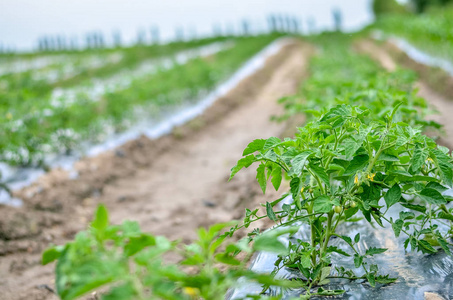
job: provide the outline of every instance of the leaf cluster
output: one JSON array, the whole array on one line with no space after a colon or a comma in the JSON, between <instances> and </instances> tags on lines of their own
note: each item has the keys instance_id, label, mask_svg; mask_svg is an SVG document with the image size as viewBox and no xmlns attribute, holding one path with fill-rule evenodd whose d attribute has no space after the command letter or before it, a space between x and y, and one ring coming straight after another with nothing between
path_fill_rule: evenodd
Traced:
<instances>
[{"instance_id":1,"label":"leaf cluster","mask_svg":"<svg viewBox=\"0 0 453 300\"><path fill-rule=\"evenodd\" d=\"M63 246L56 246L48 249L43 253L42 264L48 264L56 259L56 282L57 292L61 299L74 299L96 290L102 290L101 299L223 299L227 290L235 284L239 278L245 278L249 281L261 284L287 287L295 287L294 283L278 280L268 274L259 274L246 269L247 258L257 251L267 251L271 247L280 249L280 253L284 254L288 251L278 239L281 235L296 231L289 229L267 233L258 238L253 245L249 245L249 239L244 239L237 242L225 241L225 236L220 236L222 230L232 224L217 224L207 229L202 228L198 229L198 239L189 245L178 241L170 241L164 237L142 232L136 222L127 221L120 225L109 225L107 208L100 205L88 231L78 233L75 240ZM242 258L237 257L241 252Z\"/></svg>"}]
</instances>

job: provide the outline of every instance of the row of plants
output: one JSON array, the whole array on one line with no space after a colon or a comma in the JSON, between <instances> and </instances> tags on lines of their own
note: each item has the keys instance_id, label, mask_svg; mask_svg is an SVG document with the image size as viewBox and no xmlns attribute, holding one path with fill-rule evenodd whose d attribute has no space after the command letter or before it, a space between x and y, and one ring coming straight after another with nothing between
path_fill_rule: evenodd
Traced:
<instances>
[{"instance_id":1,"label":"row of plants","mask_svg":"<svg viewBox=\"0 0 453 300\"><path fill-rule=\"evenodd\" d=\"M283 196L290 195L293 203L280 204L285 198L281 198L266 204L267 218L276 222L276 228L296 223L310 232L308 240L294 239L289 241L290 254L279 257L275 264L275 275L281 268L291 268L300 271L301 285L306 291L301 298L308 298L319 293L313 288L327 284L331 279L340 278L354 280L366 280L373 288L377 283L388 284L398 279L379 272L379 266L372 263L372 257L385 252L385 248L359 248L360 234L354 236L340 235L337 230L344 223L354 223L363 218L371 224L382 227L391 226L396 237L405 236L404 248L431 254L441 250L451 255L453 219L453 209L447 207L452 198L441 193L452 187L453 165L449 149L436 144L434 140L421 133L428 128L440 128L439 124L424 121L424 116L430 112L424 99L417 97L414 89L415 77L413 72L401 71L390 73L383 70L367 57L350 52L347 39L339 35L326 35L314 39L321 47L321 55L313 59L310 68L311 76L303 86L299 95L282 99L286 112L282 119L295 114L304 114L309 122L298 130L295 138L281 140L275 137L252 141L244 151L244 156L232 171L232 175L245 167L258 163L257 180L265 193L268 178L275 189L279 189L283 177L289 180L290 191ZM341 256L353 257L355 269L346 269L338 263ZM263 217L257 215L258 210L252 210L245 220L247 224ZM337 247L329 244L333 236L342 239L346 248ZM323 290L322 294L336 295L345 292L340 290ZM399 218L394 219L388 216L392 209L399 211ZM332 252L337 255L333 261Z\"/></svg>"},{"instance_id":2,"label":"row of plants","mask_svg":"<svg viewBox=\"0 0 453 300\"><path fill-rule=\"evenodd\" d=\"M310 39L314 44L319 45L321 54L312 58L309 68L310 76L301 87L298 94L280 99L279 102L285 107L285 113L274 118L278 120L284 120L294 115L302 114L309 120L324 113L333 105L342 104L361 105L366 101L368 109L370 109L373 115L382 119L392 108L393 101L399 100L403 102L400 109L404 111L405 121L412 126L432 127L440 130L440 125L435 122L425 120L426 115L436 113L428 105L427 101L417 95L417 91L414 86L417 76L414 71L406 69L399 69L394 72L385 72L381 66L367 55L361 55L352 51L350 46L354 38L350 38L337 34L323 34Z\"/></svg>"},{"instance_id":3,"label":"row of plants","mask_svg":"<svg viewBox=\"0 0 453 300\"><path fill-rule=\"evenodd\" d=\"M154 113L158 113L164 107L180 104L188 100L196 100L201 93L210 89L229 76L247 60L272 41L277 36L262 36L238 39L234 47L223 50L207 58L203 57L192 59L183 64L175 64L170 68L161 67L154 72L133 79L128 86L117 90L106 91L99 100L93 99L90 92L81 90L69 101L65 98L57 105L50 100L50 94L40 97L32 92L28 95L28 90L21 87L14 89L7 89L4 94L0 93L3 117L0 122L3 129L0 138L0 160L13 165L41 165L47 153L58 153L74 149L82 141L96 141L103 138L102 134L113 131L121 131L135 119L140 117L146 118Z\"/></svg>"},{"instance_id":4,"label":"row of plants","mask_svg":"<svg viewBox=\"0 0 453 300\"><path fill-rule=\"evenodd\" d=\"M56 267L56 283L58 295L64 299L72 299L95 289L100 289L104 299L223 299L226 291L241 282L257 282L263 286L262 294L250 295L249 299L280 299L282 295L269 296L269 287L278 286L283 290L295 288L304 290L300 298L340 295L346 291L329 289L326 285L333 280L363 280L373 287L380 284L389 284L398 279L381 273L378 266L370 259L388 249L375 247L359 248L360 234L350 236L338 233L343 224L366 221L378 227L391 226L396 237L405 236L404 247L427 254L443 251L451 255L453 209L448 205L453 199L442 193L453 185L452 158L448 149L437 145L433 139L422 134L423 129L437 124L424 122L422 117L427 111L426 102L415 95L413 88L414 80L412 73L388 73L367 58L349 53L349 44L335 36L325 36L315 40L320 47L319 55L312 60L310 70L312 76L303 86L299 95L282 99L287 113L282 119L294 114L304 114L307 118L306 124L299 128L295 137L282 139L275 137L254 140L243 150L243 157L231 171L231 178L243 168L257 165L257 182L265 193L269 182L275 190L286 188L282 181L289 181L289 189L280 198L256 208L247 209L243 221L199 230L200 239L188 245L141 233L134 223L126 223L121 226L108 226L106 209L101 205L89 230L78 234L74 242L48 249L43 255L43 264L58 259ZM246 269L248 259L256 250L278 253L274 271L269 274L259 274ZM274 277L283 268L295 270L301 275L296 280L285 280ZM254 221L268 219L276 225L264 232L254 226ZM353 257L355 269L347 269L337 262L341 256ZM180 259L174 264L167 257L169 251L176 251ZM239 230L248 230L247 236L235 242ZM398 218L388 217L391 210L399 210ZM308 232L306 240L296 233L302 229ZM334 247L331 242L334 237L344 242Z\"/></svg>"},{"instance_id":5,"label":"row of plants","mask_svg":"<svg viewBox=\"0 0 453 300\"><path fill-rule=\"evenodd\" d=\"M36 54L31 57L21 55L17 55L17 57L0 60L0 85L21 91L26 91L36 97L44 95L55 88L62 88L69 87L89 81L92 78L106 78L124 69L132 69L144 61L151 59L156 59L163 56L169 56L181 51L192 49L218 42L222 42L228 39L224 37L218 37L182 42L176 42L160 45L142 45L126 48L98 49L90 49L82 52L78 52L62 54Z\"/></svg>"},{"instance_id":6,"label":"row of plants","mask_svg":"<svg viewBox=\"0 0 453 300\"><path fill-rule=\"evenodd\" d=\"M381 30L388 35L395 35L405 39L418 48L423 50L435 56L442 57L449 60L453 59L453 8L434 8L423 14L417 15L407 14L385 15L377 19L372 28Z\"/></svg>"}]
</instances>

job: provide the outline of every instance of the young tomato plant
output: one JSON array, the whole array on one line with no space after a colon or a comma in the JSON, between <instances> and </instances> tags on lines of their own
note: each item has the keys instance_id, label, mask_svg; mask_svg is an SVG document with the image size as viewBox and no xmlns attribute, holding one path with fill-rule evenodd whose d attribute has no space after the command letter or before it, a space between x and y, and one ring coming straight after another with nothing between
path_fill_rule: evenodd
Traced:
<instances>
[{"instance_id":1,"label":"young tomato plant","mask_svg":"<svg viewBox=\"0 0 453 300\"><path fill-rule=\"evenodd\" d=\"M170 241L164 237L142 232L136 222L127 221L120 225L109 225L108 213L105 207L100 205L88 231L78 233L74 241L62 246L57 246L47 249L43 254L42 264L48 264L56 259L56 281L57 295L63 299L76 299L91 291L101 291L101 299L192 299L223 300L227 290L235 285L239 278L244 278L250 282L256 282L263 285L274 285L288 288L297 286L293 282L278 280L267 274L254 273L246 268L247 260L255 251L267 250L271 249L283 255L289 251L278 239L281 234L294 233L297 228L292 228L266 233L256 240L253 247L249 246L249 239L244 239L237 242L228 241L224 236L219 236L222 230L231 223L217 224L207 229L202 228L198 229L198 239L191 244L186 245L178 241ZM237 258L239 253L243 253L242 259ZM179 263L170 263L176 259Z\"/></svg>"},{"instance_id":2,"label":"young tomato plant","mask_svg":"<svg viewBox=\"0 0 453 300\"><path fill-rule=\"evenodd\" d=\"M276 222L278 227L305 223L310 229L309 239L290 243L290 253L279 257L275 272L284 267L299 269L304 278L301 283L306 290L305 298L314 295L335 295L342 291L313 291L313 287L327 284L329 276L353 279L366 279L373 288L378 283L386 284L397 280L379 272L379 266L368 263L367 258L383 253L388 249L371 247L365 250L357 248L361 235L352 237L338 234L337 229L344 222L356 222L360 214L369 222L384 227L386 223L392 227L396 237L406 235L405 246L424 253L433 253L437 251L435 244L450 254L448 233L440 230L439 224L453 220L453 213L444 206L452 199L441 192L452 186L452 159L446 148L439 146L417 128L411 127L406 123L393 121L404 119L398 109L402 102L396 102L392 110L381 120L372 117L369 110L363 107L344 105L334 106L319 118L300 128L295 138L281 140L275 137L255 140L249 144L243 152L244 156L232 170L231 177L243 168L258 162L257 181L265 193L269 177L274 188L278 190L285 175L290 180L291 203L286 203L277 208L285 197L266 204L267 217ZM355 267L362 269L359 276L356 271L338 267L332 270L332 252L345 256L353 256ZM329 244L332 237L341 238L351 251L345 251ZM256 211L249 211L244 222L245 227L255 220L260 219ZM397 220L388 217L389 209L404 209Z\"/></svg>"}]
</instances>

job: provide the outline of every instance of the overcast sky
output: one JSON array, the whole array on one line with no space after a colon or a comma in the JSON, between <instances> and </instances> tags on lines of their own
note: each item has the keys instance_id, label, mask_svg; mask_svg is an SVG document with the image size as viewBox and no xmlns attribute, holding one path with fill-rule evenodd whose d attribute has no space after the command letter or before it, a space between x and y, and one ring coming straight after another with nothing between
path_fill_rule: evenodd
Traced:
<instances>
[{"instance_id":1,"label":"overcast sky","mask_svg":"<svg viewBox=\"0 0 453 300\"><path fill-rule=\"evenodd\" d=\"M359 28L372 20L372 14L369 8L369 0L227 0L68 0L0 0L0 42L4 45L13 45L20 49L30 48L35 46L38 37L44 35L55 35L62 34L68 37L77 36L82 39L84 33L95 30L101 31L108 35L115 29L120 30L124 39L131 40L136 37L137 28L143 28L149 31L150 25L157 24L161 31L161 35L167 38L174 35L175 27L182 26L187 28L194 27L199 34L211 32L213 23L220 23L224 26L229 23L237 24L243 18L264 22L265 16L271 13L288 13L302 18L305 29L308 16L314 16L318 28L324 28L332 26L332 8L338 8L342 11L345 29L350 30Z\"/></svg>"}]
</instances>

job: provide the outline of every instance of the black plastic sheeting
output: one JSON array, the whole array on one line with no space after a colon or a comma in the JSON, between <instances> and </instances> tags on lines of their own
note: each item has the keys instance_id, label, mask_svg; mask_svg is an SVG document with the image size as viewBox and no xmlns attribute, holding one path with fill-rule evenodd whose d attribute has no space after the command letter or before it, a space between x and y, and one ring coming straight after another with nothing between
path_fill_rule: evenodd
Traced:
<instances>
[{"instance_id":1,"label":"black plastic sheeting","mask_svg":"<svg viewBox=\"0 0 453 300\"><path fill-rule=\"evenodd\" d=\"M388 223L385 229L376 224L375 228L364 219L356 223L343 223L337 229L338 235L346 235L352 238L359 232L361 237L357 247L360 253L364 253L369 247L388 248L386 252L376 255L372 258L365 260L370 264L378 264L380 274L399 278L396 282L388 285L376 284L375 288L371 287L368 283L362 280L356 281L350 281L346 279L331 279L331 282L322 288L327 289L342 289L346 291L342 296L315 297L311 299L348 299L352 300L365 299L425 299L425 292L431 292L447 299L453 299L453 258L442 251L430 255L413 252L404 249L404 241L406 237L403 232L398 239ZM261 285L243 280L238 281L238 287L230 292L225 299L244 299L248 295L259 295L262 290ZM274 262L278 259L276 254L264 252L259 252L253 261L250 268L256 272L269 273L274 269ZM343 266L354 271L358 275L362 275L364 270L355 268L352 256L346 257L336 253L332 253L332 272L335 266ZM272 288L263 295L282 295L284 299L292 299L304 294L305 289L282 290L278 288ZM280 278L290 279L304 277L298 270L283 268L276 276ZM332 237L329 244L351 253L348 245L339 238ZM294 237L299 239L309 240L309 228L304 223ZM402 206L396 205L389 210L387 217L397 218ZM448 190L444 194L453 195L453 190ZM288 242L288 237L282 238L282 242ZM285 202L293 202L289 197Z\"/></svg>"}]
</instances>

